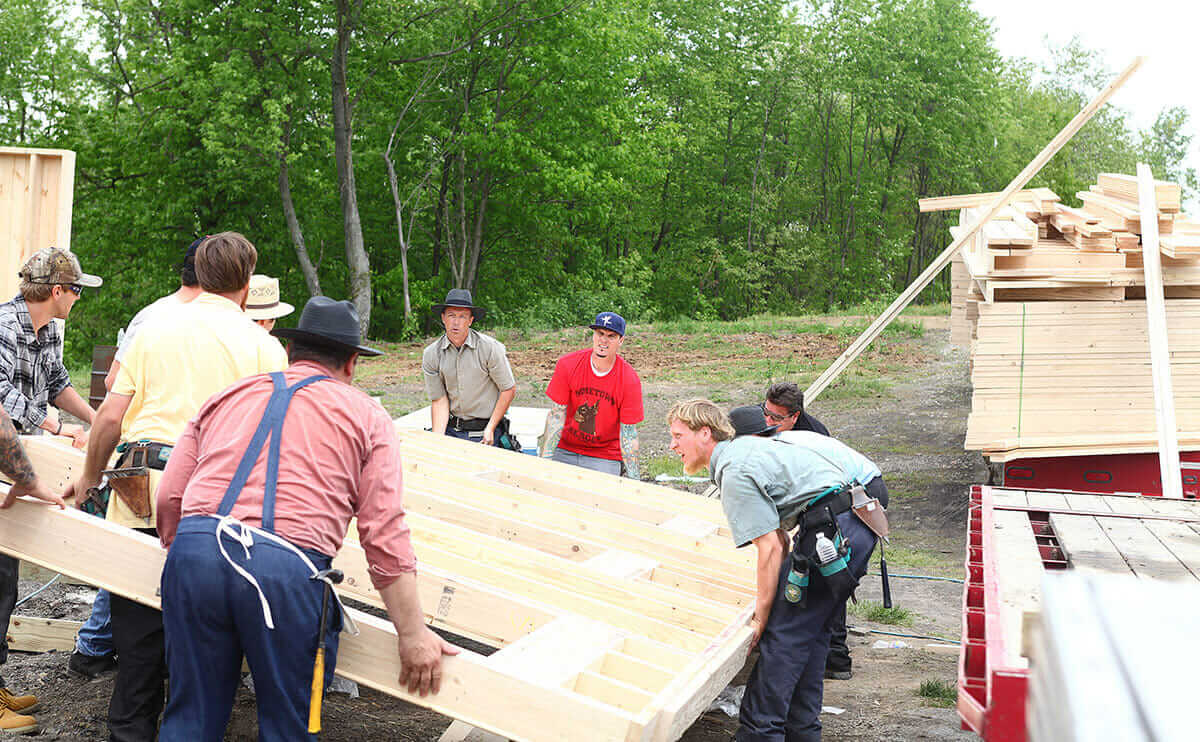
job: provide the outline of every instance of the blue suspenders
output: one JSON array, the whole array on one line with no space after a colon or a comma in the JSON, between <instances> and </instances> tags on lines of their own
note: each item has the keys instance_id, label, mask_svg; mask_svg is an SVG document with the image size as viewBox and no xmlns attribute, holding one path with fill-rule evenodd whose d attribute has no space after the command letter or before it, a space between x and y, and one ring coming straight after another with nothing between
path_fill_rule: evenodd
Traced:
<instances>
[{"instance_id":1,"label":"blue suspenders","mask_svg":"<svg viewBox=\"0 0 1200 742\"><path fill-rule=\"evenodd\" d=\"M297 547L274 533L275 503L283 425L290 402L295 392L307 385L331 378L325 375L312 375L288 387L281 372L270 373L274 388L260 422L247 447L215 515L217 546L230 566L258 591L266 625L273 630L274 623L267 598L254 576L230 557L221 538L223 534L235 539L243 548L249 560L254 533L290 550L303 561L314 575L318 572L308 557ZM269 444L262 513L262 527L256 528L243 524L232 517L231 512L269 437ZM357 634L358 630L350 616L342 610L346 632ZM341 602L335 592L334 597L341 609Z\"/></svg>"},{"instance_id":2,"label":"blue suspenders","mask_svg":"<svg viewBox=\"0 0 1200 742\"><path fill-rule=\"evenodd\" d=\"M292 397L296 391L312 383L329 379L328 375L312 375L288 387L281 372L270 373L274 388L261 420L239 464L216 513L219 518L230 514L249 476L268 437L271 441L268 454L262 513L262 530L274 534L274 522L275 502L283 425Z\"/></svg>"}]
</instances>

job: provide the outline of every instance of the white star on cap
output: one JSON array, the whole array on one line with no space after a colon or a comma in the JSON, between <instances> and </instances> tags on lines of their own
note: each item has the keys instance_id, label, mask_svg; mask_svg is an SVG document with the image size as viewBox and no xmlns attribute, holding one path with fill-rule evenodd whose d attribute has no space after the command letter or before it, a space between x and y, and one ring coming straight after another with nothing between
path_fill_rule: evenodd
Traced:
<instances>
[{"instance_id":1,"label":"white star on cap","mask_svg":"<svg viewBox=\"0 0 1200 742\"><path fill-rule=\"evenodd\" d=\"M611 315L603 315L601 320L603 325L607 327L611 321Z\"/></svg>"}]
</instances>

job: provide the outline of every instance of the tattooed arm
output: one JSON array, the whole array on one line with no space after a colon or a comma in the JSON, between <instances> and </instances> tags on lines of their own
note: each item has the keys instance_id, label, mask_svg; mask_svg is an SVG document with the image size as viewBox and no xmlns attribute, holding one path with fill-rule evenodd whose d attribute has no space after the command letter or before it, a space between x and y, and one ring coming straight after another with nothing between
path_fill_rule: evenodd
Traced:
<instances>
[{"instance_id":1,"label":"tattooed arm","mask_svg":"<svg viewBox=\"0 0 1200 742\"><path fill-rule=\"evenodd\" d=\"M630 424L620 424L620 445L626 476L639 481L640 477L638 458L639 445L636 425Z\"/></svg>"},{"instance_id":2,"label":"tattooed arm","mask_svg":"<svg viewBox=\"0 0 1200 742\"><path fill-rule=\"evenodd\" d=\"M547 415L545 428L543 436L543 448L539 455L544 458L551 458L559 443L565 422L566 416L566 405L555 405Z\"/></svg>"},{"instance_id":3,"label":"tattooed arm","mask_svg":"<svg viewBox=\"0 0 1200 742\"><path fill-rule=\"evenodd\" d=\"M0 506L0 508L9 508L18 496L27 495L65 507L62 498L48 489L37 477L8 414L0 410L0 472L12 479L13 483Z\"/></svg>"}]
</instances>

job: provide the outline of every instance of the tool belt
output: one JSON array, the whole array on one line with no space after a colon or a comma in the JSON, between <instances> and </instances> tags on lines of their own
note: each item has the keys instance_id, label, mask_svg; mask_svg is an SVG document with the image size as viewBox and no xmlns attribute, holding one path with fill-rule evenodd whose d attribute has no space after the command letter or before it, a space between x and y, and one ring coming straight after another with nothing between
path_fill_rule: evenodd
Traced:
<instances>
[{"instance_id":1,"label":"tool belt","mask_svg":"<svg viewBox=\"0 0 1200 742\"><path fill-rule=\"evenodd\" d=\"M522 450L521 444L510 430L510 419L504 416L496 426L494 433L494 445L500 448L518 452ZM481 432L486 428L488 420L475 418L460 418L450 415L446 428L468 433Z\"/></svg>"},{"instance_id":2,"label":"tool belt","mask_svg":"<svg viewBox=\"0 0 1200 742\"><path fill-rule=\"evenodd\" d=\"M490 420L482 418L461 418L454 415L450 415L447 424L449 428L461 432L479 432L484 430Z\"/></svg>"},{"instance_id":3,"label":"tool belt","mask_svg":"<svg viewBox=\"0 0 1200 742\"><path fill-rule=\"evenodd\" d=\"M859 581L849 570L851 547L843 536L836 517L852 507L851 484L824 494L812 503L798 517L798 528L794 537L790 556L791 566L785 588L785 599L802 607L806 605L811 586L815 580L823 583L832 595L835 602L841 602L851 596Z\"/></svg>"},{"instance_id":4,"label":"tool belt","mask_svg":"<svg viewBox=\"0 0 1200 742\"><path fill-rule=\"evenodd\" d=\"M152 515L149 469L164 470L173 446L150 441L123 442L117 449L121 454L116 467L101 472L109 480L106 486L87 493L89 502L85 509L88 513L100 510L101 503L105 512L111 494L115 493L136 517L147 519Z\"/></svg>"},{"instance_id":5,"label":"tool belt","mask_svg":"<svg viewBox=\"0 0 1200 742\"><path fill-rule=\"evenodd\" d=\"M799 523L804 531L827 522L826 507L834 517L850 510L852 506L851 486L848 485L817 500L798 516Z\"/></svg>"}]
</instances>

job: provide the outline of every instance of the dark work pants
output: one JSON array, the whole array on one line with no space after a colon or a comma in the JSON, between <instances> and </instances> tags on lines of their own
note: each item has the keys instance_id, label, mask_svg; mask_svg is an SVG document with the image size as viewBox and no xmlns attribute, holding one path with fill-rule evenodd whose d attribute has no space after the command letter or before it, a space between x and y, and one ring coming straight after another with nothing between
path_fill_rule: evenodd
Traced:
<instances>
[{"instance_id":1,"label":"dark work pants","mask_svg":"<svg viewBox=\"0 0 1200 742\"><path fill-rule=\"evenodd\" d=\"M161 582L168 662L171 673L170 695L161 730L162 742L220 742L224 737L245 657L254 680L260 741L317 740L307 730L312 678L325 583L309 579L309 569L295 553L256 534L247 560L242 546L228 534L221 537L229 556L256 578L268 600L275 628L268 629L257 590L222 557L213 530L215 519L200 516L185 518L167 556ZM325 685L331 682L336 664L341 613L331 596L326 634ZM330 557L306 551L318 570L329 568Z\"/></svg>"},{"instance_id":2,"label":"dark work pants","mask_svg":"<svg viewBox=\"0 0 1200 742\"><path fill-rule=\"evenodd\" d=\"M852 659L847 643L847 631L846 604L844 603L836 610L831 621L831 632L830 645L826 663L826 670L833 672L846 672L852 670ZM886 509L888 502L888 491L881 475L871 480L864 487L868 495L879 500Z\"/></svg>"},{"instance_id":3,"label":"dark work pants","mask_svg":"<svg viewBox=\"0 0 1200 742\"><path fill-rule=\"evenodd\" d=\"M742 703L736 740L740 742L812 742L820 740L821 728L819 717L823 692L823 678L832 616L845 601L835 600L823 581L813 580L804 608L790 603L785 598L786 581L792 562L786 557L781 567L775 600L759 644L760 656L750 676ZM836 516L843 535L851 547L849 571L857 577L864 575L876 538L851 512Z\"/></svg>"},{"instance_id":4,"label":"dark work pants","mask_svg":"<svg viewBox=\"0 0 1200 742\"><path fill-rule=\"evenodd\" d=\"M830 620L830 644L825 667L828 672L846 672L852 670L852 659L847 643L847 605L844 600L833 614Z\"/></svg>"},{"instance_id":5,"label":"dark work pants","mask_svg":"<svg viewBox=\"0 0 1200 742\"><path fill-rule=\"evenodd\" d=\"M0 664L6 663L8 651L7 637L10 620L17 600L19 581L19 560L5 554L0 554L0 631L4 632L0 636ZM0 677L0 688L5 686L4 680Z\"/></svg>"},{"instance_id":6,"label":"dark work pants","mask_svg":"<svg viewBox=\"0 0 1200 742\"><path fill-rule=\"evenodd\" d=\"M158 719L164 705L166 673L162 615L160 611L113 594L111 598L111 618L114 648L120 659L109 708L108 721L110 739L114 742L152 742L157 736ZM153 536L157 535L155 529L135 529Z\"/></svg>"},{"instance_id":7,"label":"dark work pants","mask_svg":"<svg viewBox=\"0 0 1200 742\"><path fill-rule=\"evenodd\" d=\"M448 427L445 432L445 435L461 439L482 443L482 431L473 432L463 431L459 431ZM499 434L497 433L493 440L492 446L499 447Z\"/></svg>"}]
</instances>

